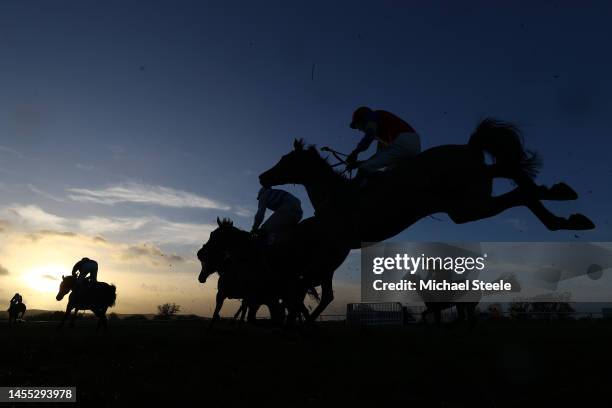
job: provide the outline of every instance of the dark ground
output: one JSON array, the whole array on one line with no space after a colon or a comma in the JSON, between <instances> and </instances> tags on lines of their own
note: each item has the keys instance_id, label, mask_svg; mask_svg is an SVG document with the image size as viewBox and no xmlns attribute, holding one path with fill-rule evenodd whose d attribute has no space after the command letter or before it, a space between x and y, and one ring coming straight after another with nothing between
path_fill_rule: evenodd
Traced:
<instances>
[{"instance_id":1,"label":"dark ground","mask_svg":"<svg viewBox=\"0 0 612 408\"><path fill-rule=\"evenodd\" d=\"M205 332L202 321L111 321L108 334L95 334L94 322L82 320L75 328L57 332L54 323L26 322L11 328L0 322L0 385L66 386L76 385L79 405L111 406L129 402L138 403L176 401L172 406L193 406L188 401L207 407L243 406L370 406L375 407L408 406L419 407L486 406L490 407L543 406L608 406L612 395L612 344L612 323L599 321L541 322L482 322L472 333L463 328L426 328L420 325L401 329L349 329L338 323L320 324L318 328L301 334L262 328L228 326L223 322L215 333Z\"/></svg>"}]
</instances>

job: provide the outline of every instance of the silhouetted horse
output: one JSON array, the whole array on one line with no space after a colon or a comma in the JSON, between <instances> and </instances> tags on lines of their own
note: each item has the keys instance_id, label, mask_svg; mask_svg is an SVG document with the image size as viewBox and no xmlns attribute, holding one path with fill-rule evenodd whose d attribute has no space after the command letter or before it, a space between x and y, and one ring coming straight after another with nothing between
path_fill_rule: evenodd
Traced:
<instances>
[{"instance_id":1,"label":"silhouetted horse","mask_svg":"<svg viewBox=\"0 0 612 408\"><path fill-rule=\"evenodd\" d=\"M71 291L64 316L58 327L61 329L74 308L74 312L70 324L73 327L79 310L91 310L95 316L99 318L97 329L101 327L107 328L107 323L106 312L108 308L114 306L116 299L116 287L103 282L85 282L81 285L76 285L77 279L75 276L62 276L62 280L56 300L60 301Z\"/></svg>"},{"instance_id":2,"label":"silhouetted horse","mask_svg":"<svg viewBox=\"0 0 612 408\"><path fill-rule=\"evenodd\" d=\"M575 200L578 194L563 182L549 187L536 185L533 180L539 167L539 157L525 150L518 129L511 124L488 119L479 125L466 145L443 145L426 150L395 168L371 176L364 186L359 186L339 174L322 158L314 147L305 148L303 142L296 140L293 151L284 156L274 167L260 175L261 185L268 187L284 184L304 184L318 218L323 217L342 224L344 229L351 237L351 247L359 248L361 242L378 242L395 235L424 217L439 212L447 213L453 221L459 224L494 216L511 207L526 206L550 230L581 230L594 228L594 224L582 214L574 214L567 218L556 216L544 207L540 200ZM492 181L496 177L509 178L518 185L513 190L499 196L492 196ZM489 153L495 161L492 165L485 162L485 153Z\"/></svg>"},{"instance_id":3,"label":"silhouetted horse","mask_svg":"<svg viewBox=\"0 0 612 408\"><path fill-rule=\"evenodd\" d=\"M255 323L256 317L256 313L262 304L268 307L272 321L279 324L282 319L280 303L280 299L277 294L268 292L264 293L258 292L257 287L251 284L252 277L244 277L243 273L254 275L254 268L245 269L244 271L240 271L230 268L230 260L226 258L217 263L216 255L209 255L205 264L204 258L206 253L204 247L197 252L197 256L201 263L202 268L198 278L199 283L205 283L208 277L215 272L219 275L217 285L216 306L209 326L210 330L220 318L220 311L225 299L242 299L241 305L234 317L235 320L241 314L241 322L248 311L248 323ZM211 265L207 269L206 264Z\"/></svg>"},{"instance_id":4,"label":"silhouetted horse","mask_svg":"<svg viewBox=\"0 0 612 408\"><path fill-rule=\"evenodd\" d=\"M19 320L22 320L26 311L26 305L22 302L18 303L12 303L8 310L9 318L9 325L13 324L11 323L15 323Z\"/></svg>"},{"instance_id":5,"label":"silhouetted horse","mask_svg":"<svg viewBox=\"0 0 612 408\"><path fill-rule=\"evenodd\" d=\"M309 321L313 321L333 299L332 278L335 271L345 259L350 250L343 239L338 240L328 234L326 228L313 218L301 222L290 239L286 241L281 251L260 244L250 233L237 229L230 220L218 221L218 228L212 232L208 241L198 252L198 258L203 266L199 279L203 283L210 274L221 271L220 284L225 275L232 277L237 287L243 288L239 294L254 303L264 303L260 300L272 297L280 298L289 312L286 320L291 324L299 314L307 316ZM311 288L322 285L322 295L319 304L310 315L303 302L306 294ZM226 295L220 286L217 296L217 302L213 320L217 320Z\"/></svg>"}]
</instances>

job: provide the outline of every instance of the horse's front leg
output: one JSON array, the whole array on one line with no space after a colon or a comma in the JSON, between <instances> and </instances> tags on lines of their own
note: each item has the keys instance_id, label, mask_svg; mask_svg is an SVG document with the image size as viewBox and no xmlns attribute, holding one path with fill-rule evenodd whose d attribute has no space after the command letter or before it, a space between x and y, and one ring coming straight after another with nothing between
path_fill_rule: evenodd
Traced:
<instances>
[{"instance_id":1,"label":"horse's front leg","mask_svg":"<svg viewBox=\"0 0 612 408\"><path fill-rule=\"evenodd\" d=\"M216 321L220 320L220 311L222 307L223 303L226 298L223 292L218 291L217 295L216 296L216 304L212 319L208 327L210 331L213 327Z\"/></svg>"},{"instance_id":2,"label":"horse's front leg","mask_svg":"<svg viewBox=\"0 0 612 408\"><path fill-rule=\"evenodd\" d=\"M70 323L70 327L74 327L75 326L75 322L78 315L79 309L77 308L75 308L74 311L73 315L72 315Z\"/></svg>"},{"instance_id":3,"label":"horse's front leg","mask_svg":"<svg viewBox=\"0 0 612 408\"><path fill-rule=\"evenodd\" d=\"M65 323L65 322L70 315L73 308L72 304L69 302L66 308L65 314L64 315L62 319L57 328L58 329L62 329Z\"/></svg>"},{"instance_id":4,"label":"horse's front leg","mask_svg":"<svg viewBox=\"0 0 612 408\"><path fill-rule=\"evenodd\" d=\"M334 299L332 279L333 278L329 277L321 284L322 291L321 298L319 303L315 309L309 317L308 321L313 323L316 319ZM302 301L302 306L304 306L303 303Z\"/></svg>"}]
</instances>

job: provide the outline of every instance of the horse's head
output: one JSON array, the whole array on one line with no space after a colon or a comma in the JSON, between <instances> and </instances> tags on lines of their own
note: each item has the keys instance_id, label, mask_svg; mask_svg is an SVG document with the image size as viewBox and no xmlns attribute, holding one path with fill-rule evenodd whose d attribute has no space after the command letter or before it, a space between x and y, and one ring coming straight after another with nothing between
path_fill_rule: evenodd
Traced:
<instances>
[{"instance_id":1,"label":"horse's head","mask_svg":"<svg viewBox=\"0 0 612 408\"><path fill-rule=\"evenodd\" d=\"M269 187L285 184L303 184L313 172L316 164L323 161L318 152L314 146L305 147L303 140L294 140L294 150L283 156L275 166L260 175L259 179L262 186Z\"/></svg>"},{"instance_id":2,"label":"horse's head","mask_svg":"<svg viewBox=\"0 0 612 408\"><path fill-rule=\"evenodd\" d=\"M207 278L215 272L222 273L223 265L227 262L231 248L235 247L236 239L236 233L243 232L233 226L233 222L228 219L221 220L217 218L218 228L211 232L209 239L197 253L197 257L201 263L202 268L198 278L200 283L205 283Z\"/></svg>"},{"instance_id":3,"label":"horse's head","mask_svg":"<svg viewBox=\"0 0 612 408\"><path fill-rule=\"evenodd\" d=\"M65 295L69 293L73 288L75 283L76 277L71 275L67 276L62 276L62 282L60 283L60 287L57 295L56 298L57 301L61 301Z\"/></svg>"}]
</instances>

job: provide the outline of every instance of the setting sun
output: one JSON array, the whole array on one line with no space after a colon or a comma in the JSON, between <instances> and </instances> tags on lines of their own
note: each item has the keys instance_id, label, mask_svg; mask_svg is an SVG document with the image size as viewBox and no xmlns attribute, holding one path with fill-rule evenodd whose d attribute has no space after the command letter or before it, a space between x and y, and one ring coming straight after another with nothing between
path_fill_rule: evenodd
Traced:
<instances>
[{"instance_id":1,"label":"setting sun","mask_svg":"<svg viewBox=\"0 0 612 408\"><path fill-rule=\"evenodd\" d=\"M30 288L39 292L46 292L44 293L55 292L58 290L62 275L70 272L66 266L55 264L53 265L43 265L34 267L24 272L22 278L25 284Z\"/></svg>"}]
</instances>

